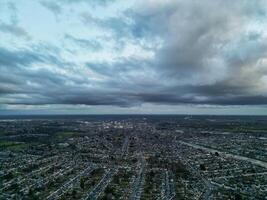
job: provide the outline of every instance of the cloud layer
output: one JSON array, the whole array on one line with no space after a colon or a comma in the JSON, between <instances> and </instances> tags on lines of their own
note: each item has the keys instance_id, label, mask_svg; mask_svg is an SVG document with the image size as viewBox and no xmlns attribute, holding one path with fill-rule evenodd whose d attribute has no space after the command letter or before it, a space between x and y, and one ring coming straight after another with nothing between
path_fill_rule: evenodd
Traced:
<instances>
[{"instance_id":1,"label":"cloud layer","mask_svg":"<svg viewBox=\"0 0 267 200\"><path fill-rule=\"evenodd\" d=\"M193 0L182 1L156 0L126 2L122 0L90 1L60 0L56 2L51 0L29 1L25 4L11 0L0 3L0 37L5 39L0 41L0 109L5 110L15 106L22 108L29 106L33 109L44 105L53 107L59 105L65 107L78 105L97 106L110 106L128 108L142 106L147 104L155 106L159 105L234 106L265 106L267 102L267 4L265 0L260 1L240 0L234 1L226 0L204 0L200 2Z\"/></svg>"}]
</instances>

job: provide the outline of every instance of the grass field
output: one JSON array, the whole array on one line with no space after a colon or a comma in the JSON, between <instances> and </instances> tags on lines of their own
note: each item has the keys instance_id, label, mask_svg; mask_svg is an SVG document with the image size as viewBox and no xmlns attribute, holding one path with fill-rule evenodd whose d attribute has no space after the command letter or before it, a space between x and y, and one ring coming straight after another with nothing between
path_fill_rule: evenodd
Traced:
<instances>
[{"instance_id":1,"label":"grass field","mask_svg":"<svg viewBox=\"0 0 267 200\"><path fill-rule=\"evenodd\" d=\"M0 150L7 150L18 151L26 149L28 146L28 144L22 142L6 141L0 141Z\"/></svg>"},{"instance_id":2,"label":"grass field","mask_svg":"<svg viewBox=\"0 0 267 200\"><path fill-rule=\"evenodd\" d=\"M59 132L55 134L55 139L59 140L63 140L68 138L71 137L72 137L78 134L79 133L73 132Z\"/></svg>"}]
</instances>

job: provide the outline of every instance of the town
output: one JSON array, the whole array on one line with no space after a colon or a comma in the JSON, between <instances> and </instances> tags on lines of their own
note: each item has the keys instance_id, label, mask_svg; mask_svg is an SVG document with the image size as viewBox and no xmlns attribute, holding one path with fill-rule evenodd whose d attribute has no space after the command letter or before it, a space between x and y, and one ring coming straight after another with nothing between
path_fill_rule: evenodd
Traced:
<instances>
[{"instance_id":1,"label":"town","mask_svg":"<svg viewBox=\"0 0 267 200\"><path fill-rule=\"evenodd\" d=\"M126 116L89 116L25 118L12 119L1 117L0 125L0 199L32 199L63 200L67 199L98 200L133 200L218 199L251 199L264 200L267 196L267 117L177 116Z\"/></svg>"}]
</instances>

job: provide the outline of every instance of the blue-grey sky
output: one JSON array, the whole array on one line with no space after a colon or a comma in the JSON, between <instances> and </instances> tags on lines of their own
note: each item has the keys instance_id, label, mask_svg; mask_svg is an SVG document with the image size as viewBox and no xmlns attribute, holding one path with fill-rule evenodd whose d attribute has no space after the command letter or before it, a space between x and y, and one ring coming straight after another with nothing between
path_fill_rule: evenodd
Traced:
<instances>
[{"instance_id":1,"label":"blue-grey sky","mask_svg":"<svg viewBox=\"0 0 267 200\"><path fill-rule=\"evenodd\" d=\"M56 0L0 0L0 114L124 114L129 113L144 114L267 114L267 0L200 0Z\"/></svg>"}]
</instances>

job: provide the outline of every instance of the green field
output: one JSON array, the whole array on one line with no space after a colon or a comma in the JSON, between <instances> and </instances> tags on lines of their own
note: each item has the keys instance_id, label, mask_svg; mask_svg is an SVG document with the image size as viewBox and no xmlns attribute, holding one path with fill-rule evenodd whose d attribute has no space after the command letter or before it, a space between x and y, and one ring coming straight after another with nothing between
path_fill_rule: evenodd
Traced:
<instances>
[{"instance_id":1,"label":"green field","mask_svg":"<svg viewBox=\"0 0 267 200\"><path fill-rule=\"evenodd\" d=\"M60 140L64 140L64 139L72 137L77 135L79 133L75 132L69 132L65 131L67 132L57 132L55 135L55 139Z\"/></svg>"},{"instance_id":2,"label":"green field","mask_svg":"<svg viewBox=\"0 0 267 200\"><path fill-rule=\"evenodd\" d=\"M20 142L6 141L0 141L0 150L9 150L16 151L25 150L28 146L28 144Z\"/></svg>"}]
</instances>

